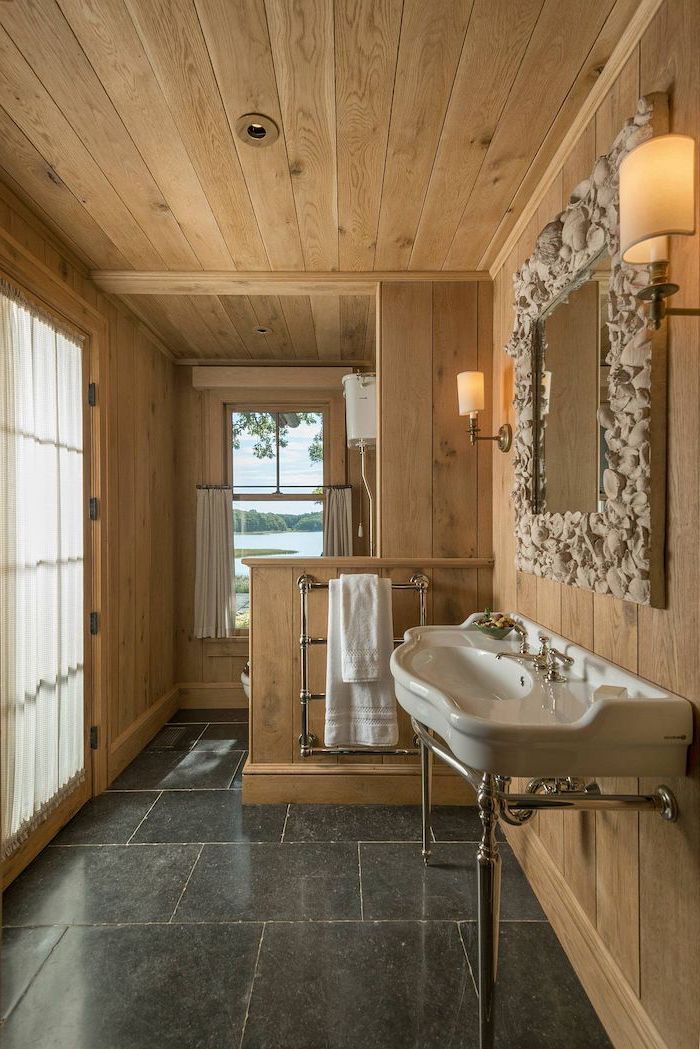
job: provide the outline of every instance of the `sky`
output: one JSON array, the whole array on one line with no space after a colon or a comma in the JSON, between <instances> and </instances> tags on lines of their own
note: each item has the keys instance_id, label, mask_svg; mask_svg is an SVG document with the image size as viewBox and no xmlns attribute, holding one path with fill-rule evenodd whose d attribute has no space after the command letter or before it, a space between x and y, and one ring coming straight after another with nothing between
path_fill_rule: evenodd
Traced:
<instances>
[{"instance_id":1,"label":"sky","mask_svg":"<svg viewBox=\"0 0 700 1049\"><path fill-rule=\"evenodd\" d=\"M288 430L288 446L281 449L280 462L281 485L287 484L317 486L323 484L323 467L321 463L310 463L308 451L311 442L320 425L301 422L299 426ZM243 434L240 439L240 448L233 451L234 473L234 482L237 492L242 489L253 492L257 486L275 484L276 474L274 459L257 459L252 451L256 438ZM236 501L237 509L254 509L265 511L300 514L320 510L320 505L311 501L277 500L273 503L253 500L244 502Z\"/></svg>"}]
</instances>

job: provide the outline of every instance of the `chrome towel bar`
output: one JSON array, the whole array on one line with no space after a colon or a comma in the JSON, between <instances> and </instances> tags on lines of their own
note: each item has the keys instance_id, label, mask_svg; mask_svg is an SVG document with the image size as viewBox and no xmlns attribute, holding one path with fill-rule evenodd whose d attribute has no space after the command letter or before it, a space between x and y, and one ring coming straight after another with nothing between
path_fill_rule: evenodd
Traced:
<instances>
[{"instance_id":1,"label":"chrome towel bar","mask_svg":"<svg viewBox=\"0 0 700 1049\"><path fill-rule=\"evenodd\" d=\"M301 757L309 757L320 754L327 755L375 754L380 755L418 755L418 748L324 747L318 746L317 737L309 731L309 702L313 700L324 700L326 696L325 692L313 693L309 691L309 650L310 646L327 644L327 637L311 637L308 633L308 596L311 591L317 589L328 589L328 582L320 582L308 574L302 574L297 581L300 594L301 619L300 650L300 679L301 729L299 740ZM407 583L392 583L392 590L415 590L419 597L419 625L426 626L426 594L430 584L428 577L417 571ZM394 645L402 644L404 638L393 638Z\"/></svg>"}]
</instances>

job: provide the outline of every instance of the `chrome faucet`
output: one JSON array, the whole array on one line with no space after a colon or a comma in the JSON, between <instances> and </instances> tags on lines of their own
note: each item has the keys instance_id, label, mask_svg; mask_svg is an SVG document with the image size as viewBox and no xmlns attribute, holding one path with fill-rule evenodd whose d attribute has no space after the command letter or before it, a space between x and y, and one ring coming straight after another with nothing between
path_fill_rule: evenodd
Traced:
<instances>
[{"instance_id":1,"label":"chrome faucet","mask_svg":"<svg viewBox=\"0 0 700 1049\"><path fill-rule=\"evenodd\" d=\"M519 652L500 651L496 655L496 659L500 660L504 658L513 660L521 663L528 662L532 663L535 670L540 671L545 668L541 661L539 654L530 653L521 649Z\"/></svg>"},{"instance_id":2,"label":"chrome faucet","mask_svg":"<svg viewBox=\"0 0 700 1049\"><path fill-rule=\"evenodd\" d=\"M540 664L539 669L544 670L544 680L550 683L555 682L561 682L567 679L559 672L558 664L563 664L569 666L573 665L574 661L572 657L568 656L551 646L551 640L548 636L540 634L538 639L540 643L540 649L538 655Z\"/></svg>"},{"instance_id":3,"label":"chrome faucet","mask_svg":"<svg viewBox=\"0 0 700 1049\"><path fill-rule=\"evenodd\" d=\"M555 682L561 682L565 680L558 670L558 663L569 665L573 665L574 660L551 646L549 636L539 634L540 650L535 654L527 652L527 636L522 627L518 631L521 637L521 647L519 653L509 652L500 652L496 654L496 659L509 658L513 659L517 662L531 662L534 670L544 675L544 680L550 683Z\"/></svg>"}]
</instances>

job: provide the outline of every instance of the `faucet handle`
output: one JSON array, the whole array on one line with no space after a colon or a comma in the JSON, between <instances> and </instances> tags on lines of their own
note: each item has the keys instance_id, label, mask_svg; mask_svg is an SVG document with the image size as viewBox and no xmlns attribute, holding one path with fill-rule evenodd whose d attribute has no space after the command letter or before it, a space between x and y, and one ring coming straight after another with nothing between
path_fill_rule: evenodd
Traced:
<instances>
[{"instance_id":1,"label":"faucet handle","mask_svg":"<svg viewBox=\"0 0 700 1049\"><path fill-rule=\"evenodd\" d=\"M538 641L540 642L540 646L539 655L544 657L548 652L551 640L552 639L548 636L540 633L538 636Z\"/></svg>"},{"instance_id":2,"label":"faucet handle","mask_svg":"<svg viewBox=\"0 0 700 1049\"><path fill-rule=\"evenodd\" d=\"M513 620L513 629L518 635L520 639L520 653L523 654L527 653L528 649L528 634L524 627L517 620Z\"/></svg>"}]
</instances>

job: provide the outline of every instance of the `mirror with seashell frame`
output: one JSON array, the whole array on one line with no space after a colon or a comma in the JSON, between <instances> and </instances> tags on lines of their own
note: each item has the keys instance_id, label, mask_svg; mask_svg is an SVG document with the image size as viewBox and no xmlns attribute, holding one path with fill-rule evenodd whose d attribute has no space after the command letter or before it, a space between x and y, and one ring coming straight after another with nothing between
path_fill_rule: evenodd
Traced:
<instances>
[{"instance_id":1,"label":"mirror with seashell frame","mask_svg":"<svg viewBox=\"0 0 700 1049\"><path fill-rule=\"evenodd\" d=\"M533 407L533 455L531 500L534 512L564 513L569 509L588 513L604 510L607 457L605 429L598 420L605 414L600 409L609 404L607 359L610 347L607 317L609 293L610 257L605 249L547 309L538 321L532 341Z\"/></svg>"},{"instance_id":2,"label":"mirror with seashell frame","mask_svg":"<svg viewBox=\"0 0 700 1049\"><path fill-rule=\"evenodd\" d=\"M608 154L599 158L590 177L576 187L565 210L540 232L534 252L514 277L516 323L505 351L515 359L514 505L516 520L516 563L519 570L642 604L664 605L665 424L666 326L656 332L647 325L644 310L634 293L648 282L648 270L623 263L619 254L618 205L618 170L623 157L642 141L668 128L667 96L658 95L640 98L636 113L619 132ZM601 325L601 306L608 315Z\"/></svg>"}]
</instances>

